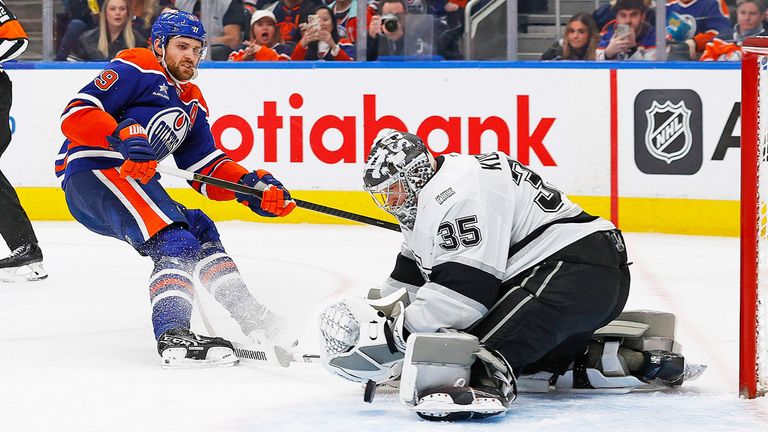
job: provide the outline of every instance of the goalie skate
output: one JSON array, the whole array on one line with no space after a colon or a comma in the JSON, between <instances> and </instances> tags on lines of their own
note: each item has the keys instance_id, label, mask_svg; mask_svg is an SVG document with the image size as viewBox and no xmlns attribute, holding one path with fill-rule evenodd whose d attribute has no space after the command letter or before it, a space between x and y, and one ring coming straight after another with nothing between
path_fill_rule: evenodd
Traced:
<instances>
[{"instance_id":1,"label":"goalie skate","mask_svg":"<svg viewBox=\"0 0 768 432\"><path fill-rule=\"evenodd\" d=\"M42 265L42 253L36 244L26 244L13 250L9 256L0 261L0 282L16 282L35 281L45 279L48 275Z\"/></svg>"},{"instance_id":2,"label":"goalie skate","mask_svg":"<svg viewBox=\"0 0 768 432\"><path fill-rule=\"evenodd\" d=\"M168 368L201 368L234 366L239 363L231 343L223 338L198 335L186 329L180 328L169 330L162 334L158 342L158 351L162 358L162 366Z\"/></svg>"},{"instance_id":3,"label":"goalie skate","mask_svg":"<svg viewBox=\"0 0 768 432\"><path fill-rule=\"evenodd\" d=\"M508 408L504 404L501 396L488 391L469 387L457 387L445 386L430 390L421 395L417 404L410 409L426 420L439 421L452 421L484 418L506 412Z\"/></svg>"}]
</instances>

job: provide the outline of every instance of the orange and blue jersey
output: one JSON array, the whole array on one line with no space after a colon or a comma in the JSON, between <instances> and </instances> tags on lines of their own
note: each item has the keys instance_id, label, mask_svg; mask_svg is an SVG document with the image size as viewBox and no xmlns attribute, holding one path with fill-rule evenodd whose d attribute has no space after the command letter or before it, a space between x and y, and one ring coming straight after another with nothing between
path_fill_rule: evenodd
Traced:
<instances>
[{"instance_id":1,"label":"orange and blue jersey","mask_svg":"<svg viewBox=\"0 0 768 432\"><path fill-rule=\"evenodd\" d=\"M61 129L66 138L55 162L56 176L62 179L62 187L66 189L67 179L77 172L99 170L120 166L123 162L123 156L108 144L106 137L113 133L118 123L131 117L144 127L159 161L171 155L179 168L236 182L248 171L234 162L216 147L208 122L208 108L198 87L192 83L178 84L170 78L153 53L147 48L136 48L122 51L66 105L61 117ZM192 186L201 193L214 200L234 200L234 193L194 182Z\"/></svg>"},{"instance_id":2,"label":"orange and blue jersey","mask_svg":"<svg viewBox=\"0 0 768 432\"><path fill-rule=\"evenodd\" d=\"M28 37L24 30L14 15L7 7L2 0L0 0L0 63L16 58L24 52L28 45Z\"/></svg>"},{"instance_id":3,"label":"orange and blue jersey","mask_svg":"<svg viewBox=\"0 0 768 432\"><path fill-rule=\"evenodd\" d=\"M687 15L692 18L691 22L695 22L695 26L693 29L693 38L696 43L698 51L702 51L707 43L716 37L725 40L731 39L733 30L729 18L729 12L724 0L693 0L689 1L677 0L667 0L666 6L667 16L674 12L681 16Z\"/></svg>"}]
</instances>

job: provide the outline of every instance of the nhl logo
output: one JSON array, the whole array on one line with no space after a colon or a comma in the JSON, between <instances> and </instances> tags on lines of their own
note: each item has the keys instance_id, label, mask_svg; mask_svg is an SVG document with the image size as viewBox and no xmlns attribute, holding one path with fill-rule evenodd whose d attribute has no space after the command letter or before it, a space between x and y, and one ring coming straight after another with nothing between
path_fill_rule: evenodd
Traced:
<instances>
[{"instance_id":1,"label":"nhl logo","mask_svg":"<svg viewBox=\"0 0 768 432\"><path fill-rule=\"evenodd\" d=\"M645 144L647 149L652 156L669 164L686 156L691 149L692 141L692 136L690 124L691 112L682 100L675 104L668 100L663 105L654 100L650 108L646 110L647 124L645 135Z\"/></svg>"},{"instance_id":2,"label":"nhl logo","mask_svg":"<svg viewBox=\"0 0 768 432\"><path fill-rule=\"evenodd\" d=\"M646 89L637 94L634 103L634 156L635 164L640 171L647 174L678 175L694 175L703 165L703 135L702 122L703 114L701 98L695 91L688 89Z\"/></svg>"}]
</instances>

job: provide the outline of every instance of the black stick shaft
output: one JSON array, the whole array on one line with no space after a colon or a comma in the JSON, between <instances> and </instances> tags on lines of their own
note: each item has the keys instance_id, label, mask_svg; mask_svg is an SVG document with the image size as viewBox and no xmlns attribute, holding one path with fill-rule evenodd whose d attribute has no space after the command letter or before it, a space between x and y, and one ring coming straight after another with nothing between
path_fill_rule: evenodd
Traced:
<instances>
[{"instance_id":1,"label":"black stick shaft","mask_svg":"<svg viewBox=\"0 0 768 432\"><path fill-rule=\"evenodd\" d=\"M366 224L400 232L401 230L399 225L394 223L318 204L293 198L297 206L304 209ZM163 166L158 166L158 171L167 174L184 178L235 192L252 195L261 198L263 192L249 186L220 179L188 171L180 170Z\"/></svg>"}]
</instances>

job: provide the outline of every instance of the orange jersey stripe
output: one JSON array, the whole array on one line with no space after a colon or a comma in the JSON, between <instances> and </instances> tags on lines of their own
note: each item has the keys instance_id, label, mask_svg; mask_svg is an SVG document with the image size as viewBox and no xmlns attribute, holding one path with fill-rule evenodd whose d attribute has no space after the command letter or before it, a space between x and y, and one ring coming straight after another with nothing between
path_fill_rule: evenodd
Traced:
<instances>
[{"instance_id":1,"label":"orange jersey stripe","mask_svg":"<svg viewBox=\"0 0 768 432\"><path fill-rule=\"evenodd\" d=\"M146 226L148 234L151 237L168 225L150 206L136 191L132 186L127 179L120 177L118 169L113 168L100 170L117 188L128 200L136 210Z\"/></svg>"},{"instance_id":2,"label":"orange jersey stripe","mask_svg":"<svg viewBox=\"0 0 768 432\"><path fill-rule=\"evenodd\" d=\"M0 25L0 39L10 39L29 38L19 22L16 20L10 20Z\"/></svg>"}]
</instances>

